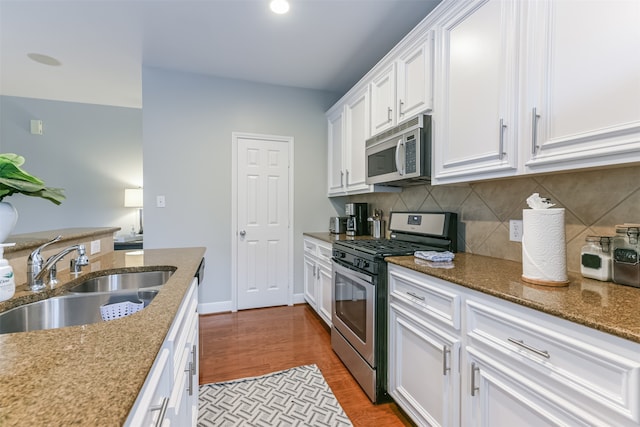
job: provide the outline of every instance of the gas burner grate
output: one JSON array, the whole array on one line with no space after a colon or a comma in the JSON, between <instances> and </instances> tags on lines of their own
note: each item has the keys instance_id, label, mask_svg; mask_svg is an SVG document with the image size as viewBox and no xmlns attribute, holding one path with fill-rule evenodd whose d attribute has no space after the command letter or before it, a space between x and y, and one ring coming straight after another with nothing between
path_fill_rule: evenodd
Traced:
<instances>
[{"instance_id":1,"label":"gas burner grate","mask_svg":"<svg viewBox=\"0 0 640 427\"><path fill-rule=\"evenodd\" d=\"M370 240L341 241L340 245L355 249L373 255L381 256L400 255L411 254L419 250L429 250L424 243L409 242L405 241L388 239L374 239ZM437 248L433 248L434 250L438 250Z\"/></svg>"}]
</instances>

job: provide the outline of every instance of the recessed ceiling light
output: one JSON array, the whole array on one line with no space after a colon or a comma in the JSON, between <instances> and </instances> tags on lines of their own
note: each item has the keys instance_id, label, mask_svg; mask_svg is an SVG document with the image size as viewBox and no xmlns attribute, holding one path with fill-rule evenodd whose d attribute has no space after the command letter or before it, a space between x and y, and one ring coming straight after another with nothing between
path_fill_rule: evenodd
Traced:
<instances>
[{"instance_id":1,"label":"recessed ceiling light","mask_svg":"<svg viewBox=\"0 0 640 427\"><path fill-rule=\"evenodd\" d=\"M50 56L36 53L30 53L26 55L33 61L46 65L53 66L60 66L62 63L58 60L57 59Z\"/></svg>"},{"instance_id":2,"label":"recessed ceiling light","mask_svg":"<svg viewBox=\"0 0 640 427\"><path fill-rule=\"evenodd\" d=\"M290 7L288 1L286 0L272 0L270 3L270 7L273 12L279 14L284 14L288 12Z\"/></svg>"}]
</instances>

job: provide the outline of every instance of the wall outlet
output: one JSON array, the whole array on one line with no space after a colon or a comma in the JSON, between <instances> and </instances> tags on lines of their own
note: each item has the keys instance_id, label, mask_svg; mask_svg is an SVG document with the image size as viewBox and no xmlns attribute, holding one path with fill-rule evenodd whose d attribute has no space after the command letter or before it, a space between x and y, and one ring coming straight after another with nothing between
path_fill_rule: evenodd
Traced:
<instances>
[{"instance_id":1,"label":"wall outlet","mask_svg":"<svg viewBox=\"0 0 640 427\"><path fill-rule=\"evenodd\" d=\"M522 220L510 220L509 223L510 241L520 242L522 241L523 231L523 224Z\"/></svg>"},{"instance_id":2,"label":"wall outlet","mask_svg":"<svg viewBox=\"0 0 640 427\"><path fill-rule=\"evenodd\" d=\"M156 207L160 208L164 208L166 205L165 200L165 196L163 195L157 195L156 198Z\"/></svg>"},{"instance_id":3,"label":"wall outlet","mask_svg":"<svg viewBox=\"0 0 640 427\"><path fill-rule=\"evenodd\" d=\"M90 255L93 255L100 252L101 250L101 241L99 240L92 240L90 246Z\"/></svg>"}]
</instances>

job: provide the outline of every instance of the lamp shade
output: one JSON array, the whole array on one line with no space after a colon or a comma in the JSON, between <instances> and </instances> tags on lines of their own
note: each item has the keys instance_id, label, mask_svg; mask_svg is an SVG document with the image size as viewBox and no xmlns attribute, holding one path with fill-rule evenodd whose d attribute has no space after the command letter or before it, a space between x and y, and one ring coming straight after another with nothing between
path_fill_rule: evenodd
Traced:
<instances>
[{"instance_id":1,"label":"lamp shade","mask_svg":"<svg viewBox=\"0 0 640 427\"><path fill-rule=\"evenodd\" d=\"M125 189L124 202L124 207L140 208L144 207L143 206L143 188L138 188L136 189Z\"/></svg>"}]
</instances>

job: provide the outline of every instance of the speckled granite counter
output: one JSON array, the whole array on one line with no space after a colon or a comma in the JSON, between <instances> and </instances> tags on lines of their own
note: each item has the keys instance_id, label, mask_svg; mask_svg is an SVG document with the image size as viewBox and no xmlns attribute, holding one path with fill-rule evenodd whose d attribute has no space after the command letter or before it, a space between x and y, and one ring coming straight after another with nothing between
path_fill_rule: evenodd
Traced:
<instances>
[{"instance_id":1,"label":"speckled granite counter","mask_svg":"<svg viewBox=\"0 0 640 427\"><path fill-rule=\"evenodd\" d=\"M640 289L607 282L602 282L584 278L578 274L569 274L570 282L569 286L556 288L532 285L521 280L522 270L521 263L465 253L457 253L454 262L455 267L450 269L434 268L431 263L409 256L391 257L385 258L389 262L451 282L562 318L630 340L640 343Z\"/></svg>"},{"instance_id":2,"label":"speckled granite counter","mask_svg":"<svg viewBox=\"0 0 640 427\"><path fill-rule=\"evenodd\" d=\"M205 248L182 248L149 250L131 252L121 251L108 253L94 260L81 277L55 291L57 293L83 279L102 274L100 270L132 271L176 268L174 273L147 308L128 317L107 322L49 330L0 335L0 425L95 426L118 426L123 424L143 384L180 304L205 252ZM70 280L69 272L60 272L59 277L61 284ZM21 286L16 293L27 292Z\"/></svg>"}]
</instances>

